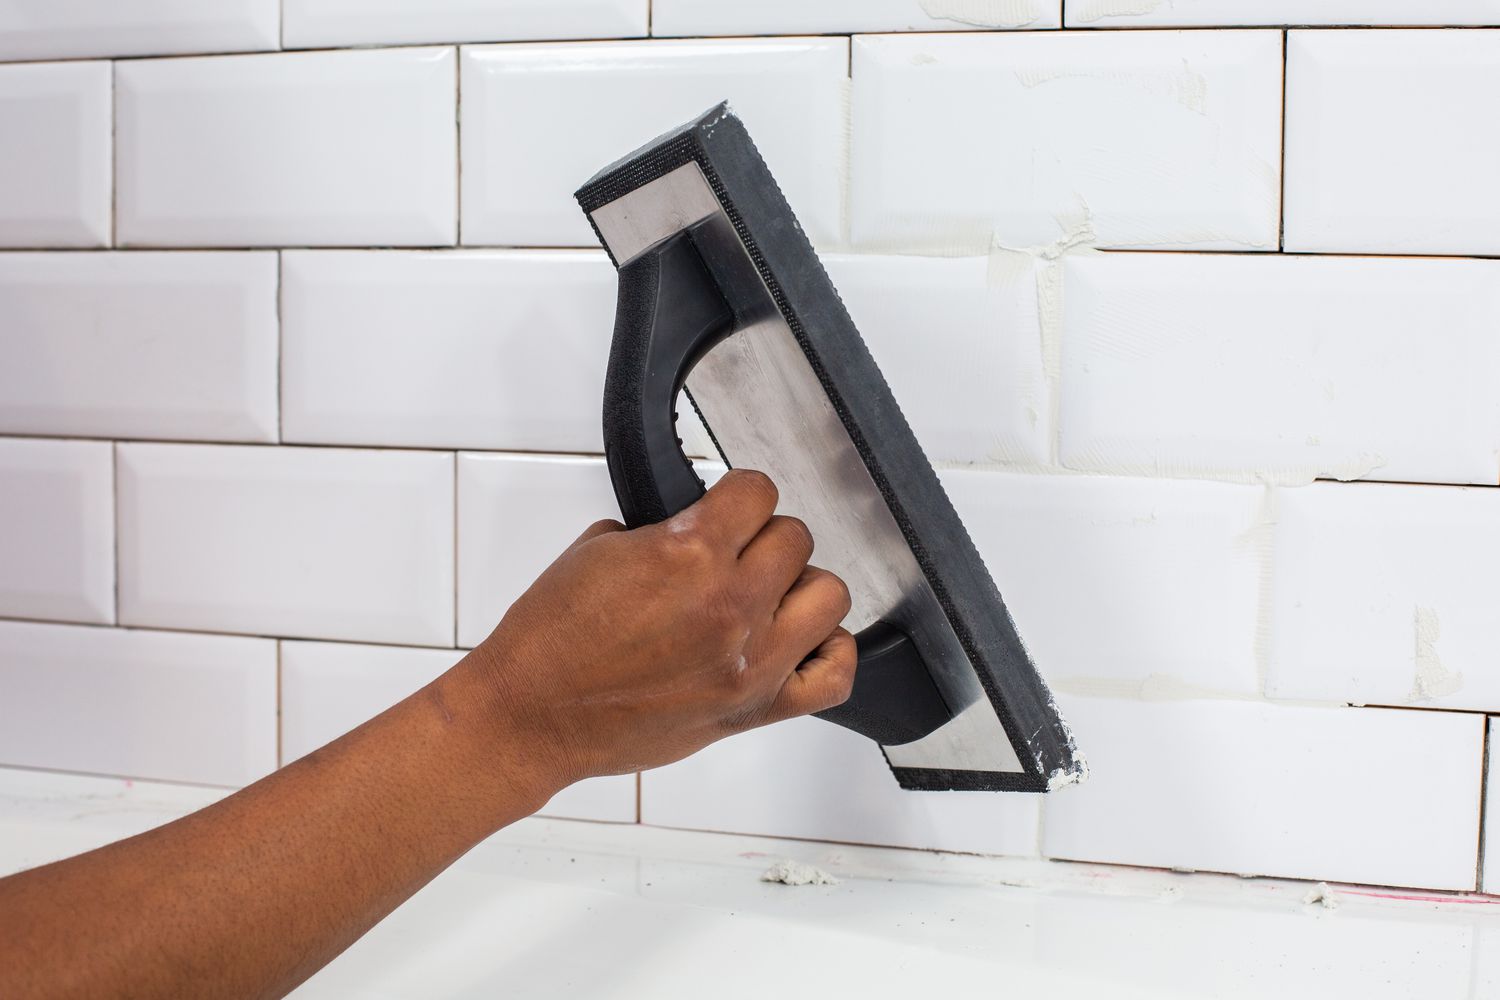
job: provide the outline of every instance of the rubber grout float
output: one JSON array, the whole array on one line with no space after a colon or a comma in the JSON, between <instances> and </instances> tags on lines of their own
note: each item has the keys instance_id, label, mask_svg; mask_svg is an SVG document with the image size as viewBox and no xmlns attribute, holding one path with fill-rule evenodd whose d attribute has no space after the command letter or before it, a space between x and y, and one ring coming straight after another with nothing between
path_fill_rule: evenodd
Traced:
<instances>
[{"instance_id":1,"label":"rubber grout float","mask_svg":"<svg viewBox=\"0 0 1500 1000\"><path fill-rule=\"evenodd\" d=\"M1083 779L1087 769L1047 687L1034 666L990 575L798 222L738 117L724 103L600 171L576 195L617 270L619 296L603 401L606 462L624 520L631 527L663 520L700 498L705 487L681 449L674 407L684 389L727 465L764 470L781 488L781 511L804 519L817 541L816 563L842 576L854 605L845 623L857 636L859 663L853 694L846 704L819 715L879 743L900 786L910 789L1046 791Z\"/></svg>"}]
</instances>

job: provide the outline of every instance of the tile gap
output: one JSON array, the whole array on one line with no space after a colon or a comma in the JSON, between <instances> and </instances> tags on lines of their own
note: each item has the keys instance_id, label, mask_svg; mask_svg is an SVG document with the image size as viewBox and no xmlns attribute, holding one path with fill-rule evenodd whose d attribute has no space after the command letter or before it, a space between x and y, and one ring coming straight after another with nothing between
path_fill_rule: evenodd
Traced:
<instances>
[{"instance_id":1,"label":"tile gap","mask_svg":"<svg viewBox=\"0 0 1500 1000\"><path fill-rule=\"evenodd\" d=\"M1492 719L1486 716L1483 730L1480 793L1480 806L1475 883L1478 892L1492 892L1500 886L1492 887L1485 884L1485 868L1487 841L1488 803L1489 805L1488 784L1490 777L1490 760Z\"/></svg>"},{"instance_id":2,"label":"tile gap","mask_svg":"<svg viewBox=\"0 0 1500 1000\"><path fill-rule=\"evenodd\" d=\"M1278 252L1285 252L1286 211L1285 206L1286 178L1287 114L1288 77L1287 73L1289 46L1289 30L1283 29L1282 34L1283 61L1281 85L1281 114L1280 161L1278 203Z\"/></svg>"}]
</instances>

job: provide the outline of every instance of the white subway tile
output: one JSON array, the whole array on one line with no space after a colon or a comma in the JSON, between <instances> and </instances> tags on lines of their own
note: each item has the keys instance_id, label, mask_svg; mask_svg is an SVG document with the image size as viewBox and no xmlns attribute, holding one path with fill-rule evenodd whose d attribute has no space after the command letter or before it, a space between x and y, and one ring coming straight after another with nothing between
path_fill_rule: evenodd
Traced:
<instances>
[{"instance_id":1,"label":"white subway tile","mask_svg":"<svg viewBox=\"0 0 1500 1000\"><path fill-rule=\"evenodd\" d=\"M1077 28L1141 27L1145 26L1196 27L1267 25L1469 25L1500 24L1500 0L1064 0L1066 27Z\"/></svg>"},{"instance_id":2,"label":"white subway tile","mask_svg":"<svg viewBox=\"0 0 1500 1000\"><path fill-rule=\"evenodd\" d=\"M279 0L65 0L0 0L0 60L37 60L61 58L154 55L240 51L278 48Z\"/></svg>"},{"instance_id":3,"label":"white subway tile","mask_svg":"<svg viewBox=\"0 0 1500 1000\"><path fill-rule=\"evenodd\" d=\"M112 446L107 442L57 441L0 437L0 616L109 624L114 621L114 507Z\"/></svg>"},{"instance_id":4,"label":"white subway tile","mask_svg":"<svg viewBox=\"0 0 1500 1000\"><path fill-rule=\"evenodd\" d=\"M126 624L302 637L445 646L453 642L453 455L441 453L183 445L129 444L118 447L119 618Z\"/></svg>"},{"instance_id":5,"label":"white subway tile","mask_svg":"<svg viewBox=\"0 0 1500 1000\"><path fill-rule=\"evenodd\" d=\"M458 456L458 645L476 647L493 629L508 608L591 523L620 515L602 458L464 454Z\"/></svg>"},{"instance_id":6,"label":"white subway tile","mask_svg":"<svg viewBox=\"0 0 1500 1000\"><path fill-rule=\"evenodd\" d=\"M861 37L854 39L850 235L856 248L981 253L994 246L1054 248L1080 243L1122 247L1277 248L1282 52L1280 32L1270 31L1098 33L1025 32Z\"/></svg>"},{"instance_id":7,"label":"white subway tile","mask_svg":"<svg viewBox=\"0 0 1500 1000\"><path fill-rule=\"evenodd\" d=\"M91 247L108 245L111 239L111 182L112 144L111 69L107 62L68 63L0 66L0 247Z\"/></svg>"},{"instance_id":8,"label":"white subway tile","mask_svg":"<svg viewBox=\"0 0 1500 1000\"><path fill-rule=\"evenodd\" d=\"M1269 545L1262 489L1221 483L1072 476L1035 476L973 471L944 471L941 480L1000 589L1022 637L1044 676L1062 690L1141 694L1202 689L1248 695L1259 691L1255 652L1259 581Z\"/></svg>"},{"instance_id":9,"label":"white subway tile","mask_svg":"<svg viewBox=\"0 0 1500 1000\"><path fill-rule=\"evenodd\" d=\"M648 26L648 0L284 0L284 43L290 48L445 42L471 42L540 39L613 38L646 35Z\"/></svg>"},{"instance_id":10,"label":"white subway tile","mask_svg":"<svg viewBox=\"0 0 1500 1000\"><path fill-rule=\"evenodd\" d=\"M281 758L283 765L319 748L397 703L441 675L465 654L455 650L433 650L345 643L282 641L280 648L281 684ZM636 807L636 779L634 774L589 779L562 791L540 813L564 818L634 822Z\"/></svg>"},{"instance_id":11,"label":"white subway tile","mask_svg":"<svg viewBox=\"0 0 1500 1000\"><path fill-rule=\"evenodd\" d=\"M280 245L439 245L456 239L456 58L453 48L403 49L279 54L123 62L117 65L117 237L119 244L237 246Z\"/></svg>"},{"instance_id":12,"label":"white subway tile","mask_svg":"<svg viewBox=\"0 0 1500 1000\"><path fill-rule=\"evenodd\" d=\"M276 257L270 253L50 253L0 253L0 313L6 317L6 330L0 337L0 433L208 440L275 441L277 432L276 371L277 344Z\"/></svg>"},{"instance_id":13,"label":"white subway tile","mask_svg":"<svg viewBox=\"0 0 1500 1000\"><path fill-rule=\"evenodd\" d=\"M1278 502L1267 689L1275 697L1392 705L1413 704L1500 711L1500 668L1494 656L1500 641L1500 490L1383 484L1319 484L1303 489L1280 491Z\"/></svg>"},{"instance_id":14,"label":"white subway tile","mask_svg":"<svg viewBox=\"0 0 1500 1000\"><path fill-rule=\"evenodd\" d=\"M578 452L601 452L601 399L615 306L615 272L602 250L420 252L294 251L283 254L283 434L286 441Z\"/></svg>"},{"instance_id":15,"label":"white subway tile","mask_svg":"<svg viewBox=\"0 0 1500 1000\"><path fill-rule=\"evenodd\" d=\"M1492 389L1500 376L1500 262L1192 254L1103 254L1069 259L1064 270L1060 458L1070 468L1124 473L1221 476L1278 481L1308 481L1316 476L1494 484L1500 477L1500 402Z\"/></svg>"},{"instance_id":16,"label":"white subway tile","mask_svg":"<svg viewBox=\"0 0 1500 1000\"><path fill-rule=\"evenodd\" d=\"M990 854L1031 855L1036 854L1040 795L975 792L916 792L900 790L878 747L868 739L818 719L802 718L730 737L680 762L641 774L642 822L654 825L739 833Z\"/></svg>"},{"instance_id":17,"label":"white subway tile","mask_svg":"<svg viewBox=\"0 0 1500 1000\"><path fill-rule=\"evenodd\" d=\"M1027 258L1001 280L994 280L987 258L887 257L868 255L828 255L823 262L930 460L979 464L1003 462L1046 463L1049 459L1052 419L1051 394L1044 368L1036 266Z\"/></svg>"},{"instance_id":18,"label":"white subway tile","mask_svg":"<svg viewBox=\"0 0 1500 1000\"><path fill-rule=\"evenodd\" d=\"M149 779L243 786L276 768L276 647L271 640L0 621L0 762L19 766L102 773Z\"/></svg>"},{"instance_id":19,"label":"white subway tile","mask_svg":"<svg viewBox=\"0 0 1500 1000\"><path fill-rule=\"evenodd\" d=\"M1488 822L1494 822L1500 815L1500 794L1494 790L1500 783L1500 777L1496 773L1496 762L1495 746L1500 734L1496 716L1488 719L1486 785L1485 793L1486 797L1485 816ZM1500 894L1500 839L1490 828L1485 839L1485 853L1482 859L1481 888L1485 893ZM1494 976L1494 986L1500 989L1500 932L1496 933L1492 949L1490 973Z\"/></svg>"},{"instance_id":20,"label":"white subway tile","mask_svg":"<svg viewBox=\"0 0 1500 1000\"><path fill-rule=\"evenodd\" d=\"M1281 706L1254 702L1192 700L1144 701L1064 696L1060 703L1091 763L1089 782L1052 794L1046 806L1042 853L1054 858L1436 889L1467 890L1475 888L1484 718L1443 712Z\"/></svg>"},{"instance_id":21,"label":"white subway tile","mask_svg":"<svg viewBox=\"0 0 1500 1000\"><path fill-rule=\"evenodd\" d=\"M758 0L754 3L726 3L721 0L652 0L652 34L659 36L805 34L827 34L861 32L977 30L1058 28L1061 23L1061 0L1004 0L998 3L976 3L971 0Z\"/></svg>"},{"instance_id":22,"label":"white subway tile","mask_svg":"<svg viewBox=\"0 0 1500 1000\"><path fill-rule=\"evenodd\" d=\"M840 238L848 41L844 38L563 43L465 48L463 55L463 242L473 244L594 246L597 240L572 193L605 165L727 98L745 123L812 242L825 245Z\"/></svg>"},{"instance_id":23,"label":"white subway tile","mask_svg":"<svg viewBox=\"0 0 1500 1000\"><path fill-rule=\"evenodd\" d=\"M1294 31L1289 34L1286 74L1285 246L1287 250L1500 255L1500 117L1495 114L1494 94L1500 87L1500 33L1480 30L1376 30L1368 31Z\"/></svg>"}]
</instances>

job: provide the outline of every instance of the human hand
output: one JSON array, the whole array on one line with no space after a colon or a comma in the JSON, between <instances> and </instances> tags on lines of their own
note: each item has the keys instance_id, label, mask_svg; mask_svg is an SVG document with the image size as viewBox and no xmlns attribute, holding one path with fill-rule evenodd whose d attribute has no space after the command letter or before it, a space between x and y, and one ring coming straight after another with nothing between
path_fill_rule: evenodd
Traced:
<instances>
[{"instance_id":1,"label":"human hand","mask_svg":"<svg viewBox=\"0 0 1500 1000\"><path fill-rule=\"evenodd\" d=\"M698 502L665 522L628 531L612 520L594 524L532 585L472 656L493 686L507 729L522 728L535 755L555 758L559 787L585 777L647 769L681 759L726 735L836 706L849 697L856 664L855 640L839 624L851 607L847 588L833 573L808 565L814 541L802 521L773 514L779 497L771 480L756 471L732 470Z\"/></svg>"}]
</instances>

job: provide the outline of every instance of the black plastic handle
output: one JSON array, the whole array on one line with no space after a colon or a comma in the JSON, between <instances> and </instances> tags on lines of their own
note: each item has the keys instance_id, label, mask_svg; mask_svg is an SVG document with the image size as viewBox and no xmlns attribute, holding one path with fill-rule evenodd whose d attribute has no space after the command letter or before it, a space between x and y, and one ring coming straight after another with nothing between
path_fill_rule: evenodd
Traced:
<instances>
[{"instance_id":1,"label":"black plastic handle","mask_svg":"<svg viewBox=\"0 0 1500 1000\"><path fill-rule=\"evenodd\" d=\"M682 451L675 424L675 403L689 372L698 359L734 329L734 316L694 245L690 231L684 229L619 267L616 321L604 391L604 447L613 486L626 526L633 528L661 521L692 504L703 495L705 486Z\"/></svg>"},{"instance_id":2,"label":"black plastic handle","mask_svg":"<svg viewBox=\"0 0 1500 1000\"><path fill-rule=\"evenodd\" d=\"M732 231L720 220L708 220L665 239L619 267L616 321L604 391L604 446L612 483L626 526L633 528L662 521L692 504L705 493L704 485L684 453L676 431L674 405L692 368L711 348L751 319L764 290ZM913 641L897 626L879 620L856 635L860 661L852 695L844 704L817 715L890 747L925 737L952 717Z\"/></svg>"}]
</instances>

